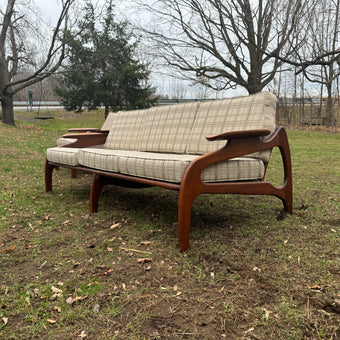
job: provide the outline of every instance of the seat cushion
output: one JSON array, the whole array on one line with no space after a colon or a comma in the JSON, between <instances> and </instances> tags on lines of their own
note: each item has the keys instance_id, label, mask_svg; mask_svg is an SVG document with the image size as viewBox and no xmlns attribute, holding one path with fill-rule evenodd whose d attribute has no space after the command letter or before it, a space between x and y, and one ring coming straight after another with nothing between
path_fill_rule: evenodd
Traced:
<instances>
[{"instance_id":1,"label":"seat cushion","mask_svg":"<svg viewBox=\"0 0 340 340\"><path fill-rule=\"evenodd\" d=\"M68 165L75 166L79 165L77 155L80 148L55 147L53 148L48 148L46 157L48 161L64 164Z\"/></svg>"},{"instance_id":2,"label":"seat cushion","mask_svg":"<svg viewBox=\"0 0 340 340\"><path fill-rule=\"evenodd\" d=\"M78 160L81 165L102 170L140 177L165 181L169 182L180 183L185 170L191 161L198 155L156 153L136 151L112 150L104 149L100 150L96 149L89 149L85 148L80 150L78 156ZM202 175L202 180L208 182L214 182L244 180L257 180L262 178L264 173L264 166L262 161L258 159L244 158L236 158L231 160L213 165L206 168Z\"/></svg>"},{"instance_id":3,"label":"seat cushion","mask_svg":"<svg viewBox=\"0 0 340 340\"><path fill-rule=\"evenodd\" d=\"M144 151L168 153L185 153L185 150L197 112L199 104L198 102L190 102L192 103L187 103L153 107L149 109L145 127L146 129L142 137L139 151Z\"/></svg>"},{"instance_id":4,"label":"seat cushion","mask_svg":"<svg viewBox=\"0 0 340 340\"><path fill-rule=\"evenodd\" d=\"M77 166L79 165L78 158L78 152L83 148L78 148L58 147L54 147L52 148L48 148L47 151L46 156L47 160L52 162L69 165L73 166ZM103 145L97 145L95 146L87 148L90 149L94 148L103 149Z\"/></svg>"},{"instance_id":5,"label":"seat cushion","mask_svg":"<svg viewBox=\"0 0 340 340\"><path fill-rule=\"evenodd\" d=\"M204 102L200 104L186 150L186 153L193 154L204 154L218 149L225 145L226 141L207 141L205 137L211 135L215 135L227 132L252 130L257 129L267 129L274 133L276 122L276 108L277 98L268 92L263 92L252 95L243 97L232 98L220 100ZM261 158L264 162L269 160L270 152L265 152L254 154L249 157Z\"/></svg>"}]
</instances>

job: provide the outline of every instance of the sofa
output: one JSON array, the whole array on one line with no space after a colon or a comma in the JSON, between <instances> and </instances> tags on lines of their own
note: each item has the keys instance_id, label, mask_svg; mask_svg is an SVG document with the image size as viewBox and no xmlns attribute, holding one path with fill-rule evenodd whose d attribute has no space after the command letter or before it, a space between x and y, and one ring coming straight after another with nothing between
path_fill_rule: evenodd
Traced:
<instances>
[{"instance_id":1,"label":"sofa","mask_svg":"<svg viewBox=\"0 0 340 340\"><path fill-rule=\"evenodd\" d=\"M269 92L262 92L252 95L226 99L158 106L143 110L121 111L115 114L108 136L96 132L65 135L64 138L74 138L75 142L61 146L47 149L45 168L45 187L47 192L52 191L52 177L54 167L63 167L93 173L90 197L90 212L97 212L100 193L104 185L111 184L133 187L156 186L179 191L178 208L178 228L179 248L183 251L189 248L191 207L196 196L205 193L226 193L272 195L282 199L285 212L292 213L292 183L291 160L288 139L284 127L277 125L277 98ZM284 173L283 183L277 187L265 180L265 175L273 146L281 151Z\"/></svg>"}]
</instances>

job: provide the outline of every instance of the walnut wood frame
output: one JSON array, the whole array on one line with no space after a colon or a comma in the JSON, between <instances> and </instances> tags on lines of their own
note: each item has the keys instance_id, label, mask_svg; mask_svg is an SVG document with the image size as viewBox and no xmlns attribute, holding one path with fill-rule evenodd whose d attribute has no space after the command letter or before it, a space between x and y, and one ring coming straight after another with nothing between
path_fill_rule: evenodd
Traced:
<instances>
[{"instance_id":1,"label":"walnut wood frame","mask_svg":"<svg viewBox=\"0 0 340 340\"><path fill-rule=\"evenodd\" d=\"M52 175L54 167L62 167L94 173L90 195L90 212L97 212L100 193L104 185L113 184L134 187L141 187L156 186L179 191L178 214L178 228L179 250L184 251L189 248L191 210L194 199L201 194L231 194L272 195L282 199L285 211L292 214L293 210L292 176L290 150L285 129L280 125L268 140L262 142L261 137L269 134L269 130L258 130L233 132L207 137L208 141L226 140L226 145L218 150L198 157L189 164L179 184L126 175L79 166L72 166L46 161L45 170L45 187L47 192L52 191ZM206 183L201 180L201 173L207 166L248 154L273 148L278 147L282 157L284 176L282 184L277 188L263 178L257 181L245 181ZM83 147L91 145L102 144L106 134L86 133L66 135L70 138L78 138L78 140L67 147ZM268 164L264 164L266 170ZM87 134L89 139L85 138Z\"/></svg>"}]
</instances>

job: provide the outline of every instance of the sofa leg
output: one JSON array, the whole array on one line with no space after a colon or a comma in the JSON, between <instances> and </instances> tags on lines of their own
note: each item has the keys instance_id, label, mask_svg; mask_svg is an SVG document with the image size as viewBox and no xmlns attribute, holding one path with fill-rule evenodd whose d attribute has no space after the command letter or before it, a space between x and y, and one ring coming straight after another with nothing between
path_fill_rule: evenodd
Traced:
<instances>
[{"instance_id":1,"label":"sofa leg","mask_svg":"<svg viewBox=\"0 0 340 340\"><path fill-rule=\"evenodd\" d=\"M45 162L45 191L48 192L52 191L52 177L53 171L55 167L55 166L49 164L47 160Z\"/></svg>"},{"instance_id":2,"label":"sofa leg","mask_svg":"<svg viewBox=\"0 0 340 340\"><path fill-rule=\"evenodd\" d=\"M286 193L285 198L282 198L283 206L284 204L284 209L287 213L292 214L293 212L293 202L292 187L291 183L289 184L285 184L289 187L286 188Z\"/></svg>"},{"instance_id":3,"label":"sofa leg","mask_svg":"<svg viewBox=\"0 0 340 340\"><path fill-rule=\"evenodd\" d=\"M77 178L77 170L75 169L71 169L71 178L73 179Z\"/></svg>"},{"instance_id":4,"label":"sofa leg","mask_svg":"<svg viewBox=\"0 0 340 340\"><path fill-rule=\"evenodd\" d=\"M195 196L191 196L190 194L186 195L180 192L178 207L178 244L180 251L186 251L190 246L190 230L191 212L192 206Z\"/></svg>"},{"instance_id":5,"label":"sofa leg","mask_svg":"<svg viewBox=\"0 0 340 340\"><path fill-rule=\"evenodd\" d=\"M92 186L91 184L90 201L90 211L91 213L96 212L98 212L98 207L99 197L102 189L104 185L103 181L101 180L101 176L97 174L94 174L93 177Z\"/></svg>"}]
</instances>

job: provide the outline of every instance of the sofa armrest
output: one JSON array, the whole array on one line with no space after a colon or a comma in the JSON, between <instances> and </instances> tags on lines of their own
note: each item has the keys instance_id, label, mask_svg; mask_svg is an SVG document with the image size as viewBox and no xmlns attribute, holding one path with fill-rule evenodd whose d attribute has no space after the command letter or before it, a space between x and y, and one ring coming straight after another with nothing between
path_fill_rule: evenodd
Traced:
<instances>
[{"instance_id":1,"label":"sofa armrest","mask_svg":"<svg viewBox=\"0 0 340 340\"><path fill-rule=\"evenodd\" d=\"M76 139L76 141L72 143L71 143L61 146L62 147L80 148L98 145L101 145L105 143L109 131L102 131L98 132L90 132L78 133L74 133L63 135L63 139L64 138Z\"/></svg>"},{"instance_id":2,"label":"sofa armrest","mask_svg":"<svg viewBox=\"0 0 340 340\"><path fill-rule=\"evenodd\" d=\"M201 172L210 165L229 160L230 159L257 152L266 150L277 146L280 150L282 158L284 170L284 181L287 181L287 178L291 178L291 160L288 139L284 127L279 126L268 140L264 141L261 140L258 135L254 137L253 132L250 132L251 136L243 136L243 132L239 134L235 134L239 138L229 139L234 133L228 134L223 134L224 136L229 138L225 146L213 152L200 156L193 160L187 168L183 177L188 181L192 181L197 184L197 183L201 182ZM267 130L259 130L262 131L259 136Z\"/></svg>"},{"instance_id":3,"label":"sofa armrest","mask_svg":"<svg viewBox=\"0 0 340 340\"><path fill-rule=\"evenodd\" d=\"M247 138L260 137L269 135L272 131L265 129L261 130L257 130L239 131L228 132L217 135L208 136L205 138L209 141L213 141L228 140L234 139Z\"/></svg>"},{"instance_id":4,"label":"sofa armrest","mask_svg":"<svg viewBox=\"0 0 340 340\"><path fill-rule=\"evenodd\" d=\"M68 132L98 132L102 131L98 128L72 128L68 129Z\"/></svg>"}]
</instances>

